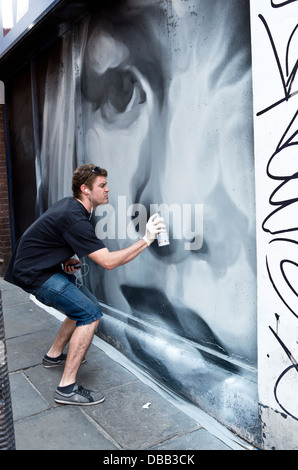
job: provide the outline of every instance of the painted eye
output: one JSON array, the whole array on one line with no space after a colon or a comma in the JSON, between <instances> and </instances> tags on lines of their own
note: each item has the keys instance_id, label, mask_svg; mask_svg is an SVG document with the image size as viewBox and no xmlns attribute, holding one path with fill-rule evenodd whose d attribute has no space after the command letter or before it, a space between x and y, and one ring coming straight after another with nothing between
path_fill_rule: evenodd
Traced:
<instances>
[{"instance_id":1,"label":"painted eye","mask_svg":"<svg viewBox=\"0 0 298 470\"><path fill-rule=\"evenodd\" d=\"M136 105L144 103L146 99L146 96L141 84L137 78L131 70L122 70L124 71L113 72L112 77L111 84L109 90L109 99L112 106L119 112L124 112L129 110Z\"/></svg>"},{"instance_id":2,"label":"painted eye","mask_svg":"<svg viewBox=\"0 0 298 470\"><path fill-rule=\"evenodd\" d=\"M132 69L119 69L121 68L109 70L105 75L105 93L102 102L98 105L101 109L103 118L109 122L114 122L120 114L127 113L135 110L140 105L146 102L146 94L139 79Z\"/></svg>"}]
</instances>

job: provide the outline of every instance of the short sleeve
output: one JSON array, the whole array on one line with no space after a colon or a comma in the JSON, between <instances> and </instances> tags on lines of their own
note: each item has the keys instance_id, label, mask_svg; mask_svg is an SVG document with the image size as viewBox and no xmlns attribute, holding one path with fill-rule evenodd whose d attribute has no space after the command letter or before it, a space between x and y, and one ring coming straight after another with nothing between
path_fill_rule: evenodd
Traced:
<instances>
[{"instance_id":1,"label":"short sleeve","mask_svg":"<svg viewBox=\"0 0 298 470\"><path fill-rule=\"evenodd\" d=\"M93 225L88 220L84 220L75 223L62 235L68 245L72 248L75 254L80 258L88 255L93 252L106 247L105 246L104 243L96 237L95 231Z\"/></svg>"}]
</instances>

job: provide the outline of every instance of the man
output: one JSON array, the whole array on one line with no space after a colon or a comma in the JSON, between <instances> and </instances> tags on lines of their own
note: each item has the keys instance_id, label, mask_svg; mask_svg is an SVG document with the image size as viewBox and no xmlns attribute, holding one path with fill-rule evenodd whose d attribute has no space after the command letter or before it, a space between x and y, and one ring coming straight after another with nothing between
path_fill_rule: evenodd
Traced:
<instances>
[{"instance_id":1,"label":"man","mask_svg":"<svg viewBox=\"0 0 298 470\"><path fill-rule=\"evenodd\" d=\"M132 261L153 242L157 234L165 230L161 220L156 220L156 214L151 216L146 226L146 232L144 237L126 248L111 252L104 246L103 242L96 237L94 227L90 221L92 213L97 206L108 202L107 171L92 164L86 164L77 168L73 175L72 182L73 197L64 198L53 205L27 229L18 242L11 259L4 279L18 286L36 297L41 302L63 312L67 316L53 344L43 359L43 365L48 368L66 363L60 383L55 392L55 402L65 404L89 405L103 402L104 396L99 392L94 392L76 384L77 373L93 338L102 314L97 299L83 286L77 287L74 273L81 263L74 257L75 253L79 258L87 256L96 263L109 270ZM69 343L67 356L63 354L63 349Z\"/></svg>"}]
</instances>

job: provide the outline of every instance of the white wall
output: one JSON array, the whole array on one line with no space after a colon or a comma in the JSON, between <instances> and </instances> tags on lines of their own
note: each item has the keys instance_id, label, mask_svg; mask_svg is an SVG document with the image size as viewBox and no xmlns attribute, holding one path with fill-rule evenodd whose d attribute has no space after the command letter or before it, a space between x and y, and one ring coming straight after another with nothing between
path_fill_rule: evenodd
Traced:
<instances>
[{"instance_id":1,"label":"white wall","mask_svg":"<svg viewBox=\"0 0 298 470\"><path fill-rule=\"evenodd\" d=\"M258 350L259 398L263 431L264 449L298 449L298 406L297 395L298 373L296 358L298 357L298 270L298 209L297 205L298 195L297 173L298 169L297 125L298 95L298 80L296 80L298 51L297 47L298 37L297 29L298 9L297 1L287 1L251 0L252 53L256 182L258 283Z\"/></svg>"}]
</instances>

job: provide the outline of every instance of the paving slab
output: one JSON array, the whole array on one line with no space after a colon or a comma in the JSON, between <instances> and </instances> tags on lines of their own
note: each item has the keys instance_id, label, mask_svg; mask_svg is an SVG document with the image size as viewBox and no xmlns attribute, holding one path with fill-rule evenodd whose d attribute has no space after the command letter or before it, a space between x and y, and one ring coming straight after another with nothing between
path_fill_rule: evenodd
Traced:
<instances>
[{"instance_id":1,"label":"paving slab","mask_svg":"<svg viewBox=\"0 0 298 470\"><path fill-rule=\"evenodd\" d=\"M57 319L49 315L45 315L45 311L31 301L22 303L14 305L7 305L4 307L5 313L5 327L6 339L8 339L33 333L37 331L46 331L47 329L52 327L57 329L60 328L61 324Z\"/></svg>"},{"instance_id":2,"label":"paving slab","mask_svg":"<svg viewBox=\"0 0 298 470\"><path fill-rule=\"evenodd\" d=\"M17 421L26 417L40 413L50 408L50 406L44 398L39 394L37 390L33 388L23 372L19 372L10 374L9 378L10 382L11 394L14 420Z\"/></svg>"},{"instance_id":3,"label":"paving slab","mask_svg":"<svg viewBox=\"0 0 298 470\"><path fill-rule=\"evenodd\" d=\"M59 407L45 411L36 415L15 422L16 444L17 450L114 450L118 448L108 439L104 436L102 431L91 423L88 418L83 412L81 408L73 406L67 406L63 407Z\"/></svg>"},{"instance_id":4,"label":"paving slab","mask_svg":"<svg viewBox=\"0 0 298 470\"><path fill-rule=\"evenodd\" d=\"M181 433L191 432L198 427L197 423L165 400L158 394L140 381L137 381L114 388L110 388L106 401L101 406L89 407L86 411L108 434L113 435L122 448L129 449L145 449Z\"/></svg>"},{"instance_id":5,"label":"paving slab","mask_svg":"<svg viewBox=\"0 0 298 470\"><path fill-rule=\"evenodd\" d=\"M228 446L216 437L209 434L210 433L203 428L201 428L193 432L188 432L184 434L174 437L156 446L154 446L149 450L156 450L154 451L163 450L161 451L169 450L174 451L178 449L181 450L190 450L203 451L212 449L213 450L226 451L231 449Z\"/></svg>"},{"instance_id":6,"label":"paving slab","mask_svg":"<svg viewBox=\"0 0 298 470\"><path fill-rule=\"evenodd\" d=\"M15 337L6 340L8 360L8 368L10 372L28 368L28 367L40 364L44 355L47 351L54 339L58 331L56 327L52 328L49 328L45 330L36 331L33 333Z\"/></svg>"}]
</instances>

